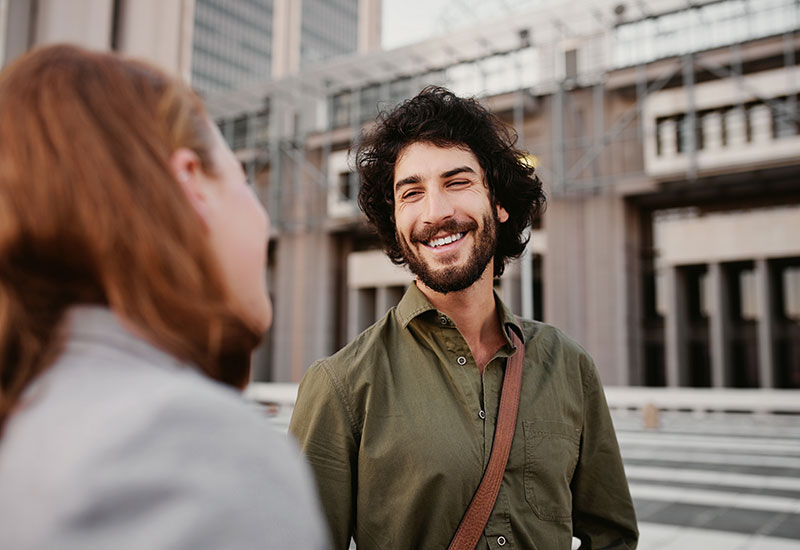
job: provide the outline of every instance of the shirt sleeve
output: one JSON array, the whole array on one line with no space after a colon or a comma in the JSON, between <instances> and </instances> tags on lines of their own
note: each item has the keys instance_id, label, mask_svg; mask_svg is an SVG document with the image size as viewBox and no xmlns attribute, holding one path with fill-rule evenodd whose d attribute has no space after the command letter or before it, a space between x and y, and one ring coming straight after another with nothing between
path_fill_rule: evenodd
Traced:
<instances>
[{"instance_id":1,"label":"shirt sleeve","mask_svg":"<svg viewBox=\"0 0 800 550\"><path fill-rule=\"evenodd\" d=\"M638 538L637 521L612 421L603 390L594 364L588 357L584 357L582 366L584 401L584 419L579 460L572 481L573 507L573 535L582 541L582 548L595 548L629 550L636 549Z\"/></svg>"},{"instance_id":2,"label":"shirt sleeve","mask_svg":"<svg viewBox=\"0 0 800 550\"><path fill-rule=\"evenodd\" d=\"M355 422L352 408L343 387L327 362L321 361L312 366L305 375L299 387L298 396L290 424L290 431L297 439L311 466L316 478L324 512L329 525L335 550L347 550L354 530L355 506L355 486L358 444L356 435L359 431Z\"/></svg>"}]
</instances>

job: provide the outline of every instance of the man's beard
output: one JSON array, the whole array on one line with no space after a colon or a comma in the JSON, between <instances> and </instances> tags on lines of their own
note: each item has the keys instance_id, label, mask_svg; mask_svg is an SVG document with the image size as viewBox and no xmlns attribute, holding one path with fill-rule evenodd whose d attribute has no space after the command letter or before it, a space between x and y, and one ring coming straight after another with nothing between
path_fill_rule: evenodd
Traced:
<instances>
[{"instance_id":1,"label":"man's beard","mask_svg":"<svg viewBox=\"0 0 800 550\"><path fill-rule=\"evenodd\" d=\"M465 264L434 269L419 255L414 250L404 237L398 234L397 238L404 258L410 270L429 288L440 293L456 292L468 288L480 278L496 252L499 221L496 215L486 214L483 219L483 229L474 233L475 243ZM437 226L412 233L411 243L426 243L438 233L443 232L450 234L465 233L478 230L478 224L474 220L458 221L451 219Z\"/></svg>"}]
</instances>

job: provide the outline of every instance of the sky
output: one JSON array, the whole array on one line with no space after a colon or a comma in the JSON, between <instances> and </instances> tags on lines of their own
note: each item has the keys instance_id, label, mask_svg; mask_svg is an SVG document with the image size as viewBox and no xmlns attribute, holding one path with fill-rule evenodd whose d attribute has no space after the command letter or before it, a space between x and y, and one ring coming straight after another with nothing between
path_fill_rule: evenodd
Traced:
<instances>
[{"instance_id":1,"label":"sky","mask_svg":"<svg viewBox=\"0 0 800 550\"><path fill-rule=\"evenodd\" d=\"M383 0L382 25L382 45L384 49L390 49L427 39L446 31L478 23L483 20L498 18L516 11L527 10L540 6L557 3L564 0Z\"/></svg>"}]
</instances>

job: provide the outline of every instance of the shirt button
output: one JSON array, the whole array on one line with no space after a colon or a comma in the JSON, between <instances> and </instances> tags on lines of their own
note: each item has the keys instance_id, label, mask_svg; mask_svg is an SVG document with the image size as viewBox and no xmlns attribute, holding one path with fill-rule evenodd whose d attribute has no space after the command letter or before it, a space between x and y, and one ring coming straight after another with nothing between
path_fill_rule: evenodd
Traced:
<instances>
[{"instance_id":1,"label":"shirt button","mask_svg":"<svg viewBox=\"0 0 800 550\"><path fill-rule=\"evenodd\" d=\"M457 363L462 366L466 364L467 360L466 359L464 356L459 356L457 359Z\"/></svg>"},{"instance_id":2,"label":"shirt button","mask_svg":"<svg viewBox=\"0 0 800 550\"><path fill-rule=\"evenodd\" d=\"M486 418L486 414L484 410L480 410L478 414L481 419L485 419Z\"/></svg>"},{"instance_id":3,"label":"shirt button","mask_svg":"<svg viewBox=\"0 0 800 550\"><path fill-rule=\"evenodd\" d=\"M504 536L503 537L502 535L497 538L497 543L499 546L503 546L506 544L506 540Z\"/></svg>"}]
</instances>

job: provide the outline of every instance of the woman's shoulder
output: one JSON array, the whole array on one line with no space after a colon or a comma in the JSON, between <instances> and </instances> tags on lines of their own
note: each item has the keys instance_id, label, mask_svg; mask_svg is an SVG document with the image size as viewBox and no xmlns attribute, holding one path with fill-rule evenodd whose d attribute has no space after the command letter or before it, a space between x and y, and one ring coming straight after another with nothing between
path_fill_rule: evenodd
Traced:
<instances>
[{"instance_id":1,"label":"woman's shoulder","mask_svg":"<svg viewBox=\"0 0 800 550\"><path fill-rule=\"evenodd\" d=\"M163 434L189 445L243 445L248 438L270 437L272 431L266 420L234 389L223 385L116 327L106 331L107 337L93 333L91 337L79 332L68 339L60 356L27 390L18 409L10 418L3 439L3 455L8 455L16 448L22 456L38 450L39 458L30 465L51 468L57 459L62 465L52 470L82 467L126 447L136 457L141 449L156 449ZM172 451L181 452L180 446L173 446ZM213 438L199 436L213 433ZM260 447L249 445L254 452Z\"/></svg>"},{"instance_id":2,"label":"woman's shoulder","mask_svg":"<svg viewBox=\"0 0 800 550\"><path fill-rule=\"evenodd\" d=\"M192 530L224 545L223 535L255 541L268 535L262 526L271 524L270 513L280 517L282 510L310 510L312 520L316 509L310 477L296 447L235 389L219 384L190 367L140 348L133 350L118 342L71 342L48 371L29 389L20 410L11 417L0 445L0 504L14 502L21 515L36 508L44 512L39 531L56 530L60 535L94 514L131 518L127 525L145 529L161 520L145 512L150 508L192 520ZM321 538L319 527L312 521L308 535ZM174 534L179 537L189 536L189 531Z\"/></svg>"}]
</instances>

